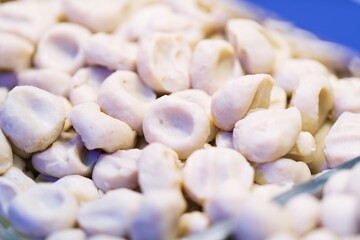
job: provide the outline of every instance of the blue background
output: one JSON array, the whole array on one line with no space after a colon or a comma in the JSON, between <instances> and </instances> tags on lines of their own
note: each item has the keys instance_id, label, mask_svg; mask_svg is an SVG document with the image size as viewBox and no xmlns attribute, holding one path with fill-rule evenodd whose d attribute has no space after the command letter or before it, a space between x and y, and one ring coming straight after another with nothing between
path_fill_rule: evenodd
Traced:
<instances>
[{"instance_id":1,"label":"blue background","mask_svg":"<svg viewBox=\"0 0 360 240\"><path fill-rule=\"evenodd\" d=\"M297 26L310 31L314 33L322 39L339 43L349 47L358 52L360 52L360 0L279 0L247 0L249 2L262 7L270 11L282 19L292 22Z\"/></svg>"}]
</instances>

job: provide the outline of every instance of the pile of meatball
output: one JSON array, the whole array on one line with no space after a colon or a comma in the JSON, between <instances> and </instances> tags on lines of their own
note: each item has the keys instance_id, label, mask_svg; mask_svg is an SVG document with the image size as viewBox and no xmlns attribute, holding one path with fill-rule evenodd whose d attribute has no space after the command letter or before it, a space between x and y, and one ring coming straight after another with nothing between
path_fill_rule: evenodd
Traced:
<instances>
[{"instance_id":1,"label":"pile of meatball","mask_svg":"<svg viewBox=\"0 0 360 240\"><path fill-rule=\"evenodd\" d=\"M354 181L360 177L359 167L331 179L322 200L306 194L295 198L283 208L271 202L272 198L326 170L340 165L360 155L360 59L347 49L334 43L323 41L312 34L282 21L260 17L247 5L225 1L207 0L20 0L0 2L0 217L6 219L15 231L29 239L66 240L174 239L198 234L227 219L235 219L234 235L238 239L354 239L359 232L358 187Z\"/></svg>"}]
</instances>

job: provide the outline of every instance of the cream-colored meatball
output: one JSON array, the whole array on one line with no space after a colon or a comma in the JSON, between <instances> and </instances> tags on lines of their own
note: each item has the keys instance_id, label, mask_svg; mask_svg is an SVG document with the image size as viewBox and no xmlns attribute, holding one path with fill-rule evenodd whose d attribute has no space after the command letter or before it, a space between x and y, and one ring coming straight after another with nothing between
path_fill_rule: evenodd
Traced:
<instances>
[{"instance_id":1,"label":"cream-colored meatball","mask_svg":"<svg viewBox=\"0 0 360 240\"><path fill-rule=\"evenodd\" d=\"M263 26L252 20L244 19L230 19L226 25L226 29L227 37L231 44L235 47L237 55L240 61L242 66L247 74L267 73L271 73L275 67L276 59L276 53L275 49L272 45L270 40Z\"/></svg>"},{"instance_id":2,"label":"cream-colored meatball","mask_svg":"<svg viewBox=\"0 0 360 240\"><path fill-rule=\"evenodd\" d=\"M97 151L90 151L85 148L83 144L79 135L76 135L75 137L69 140L64 140L60 139L53 143L49 148L44 151L33 154L32 159L32 164L35 169L41 173L47 175L59 178L69 175L79 174L80 175L88 176L91 172L100 153Z\"/></svg>"},{"instance_id":3,"label":"cream-colored meatball","mask_svg":"<svg viewBox=\"0 0 360 240\"><path fill-rule=\"evenodd\" d=\"M210 133L208 137L207 142L208 142L212 141L215 137L218 130L214 122L213 115L212 117L211 110L211 96L209 95L205 92L201 90L197 89L186 89L188 90L184 90L176 92L171 94L171 96L174 96L179 97L190 102L197 104L201 107L202 107L204 111L208 114L209 118L210 126Z\"/></svg>"},{"instance_id":4,"label":"cream-colored meatball","mask_svg":"<svg viewBox=\"0 0 360 240\"><path fill-rule=\"evenodd\" d=\"M28 176L22 171L16 167L12 166L14 167L10 167L2 176L3 177L10 180L14 183L15 183L19 190L23 191L31 188L36 185L36 184L33 179L32 179Z\"/></svg>"},{"instance_id":5,"label":"cream-colored meatball","mask_svg":"<svg viewBox=\"0 0 360 240\"><path fill-rule=\"evenodd\" d=\"M20 36L34 43L38 42L43 33L51 26L59 20L60 16L60 12L57 10L55 5L53 3L56 1L12 1L10 2L2 3L0 9L0 32L9 32Z\"/></svg>"},{"instance_id":6,"label":"cream-colored meatball","mask_svg":"<svg viewBox=\"0 0 360 240\"><path fill-rule=\"evenodd\" d=\"M286 91L287 95L290 95L298 86L301 78L308 75L317 75L328 76L328 71L325 66L318 62L310 59L293 59L291 58L279 64L274 72L273 77L276 83L276 85L280 87Z\"/></svg>"},{"instance_id":7,"label":"cream-colored meatball","mask_svg":"<svg viewBox=\"0 0 360 240\"><path fill-rule=\"evenodd\" d=\"M114 189L121 188L125 188L134 189L138 187L138 162L141 154L141 150L137 149L130 149L128 150L120 150L113 153L102 154L97 161L92 174L92 178L94 182L98 188L105 192Z\"/></svg>"},{"instance_id":8,"label":"cream-colored meatball","mask_svg":"<svg viewBox=\"0 0 360 240\"><path fill-rule=\"evenodd\" d=\"M80 24L88 28L94 32L112 32L117 26L123 18L124 12L131 1L126 0L122 1L112 0L102 0L101 2L94 0L87 1L85 2L81 0L64 0L64 11L66 18L72 22Z\"/></svg>"},{"instance_id":9,"label":"cream-colored meatball","mask_svg":"<svg viewBox=\"0 0 360 240\"><path fill-rule=\"evenodd\" d=\"M204 207L204 211L211 221L213 223L220 222L224 220L229 219L236 217L239 213L241 204L246 200L249 194L248 189L242 189L238 187L238 183L232 180L223 183L213 194L206 199Z\"/></svg>"},{"instance_id":10,"label":"cream-colored meatball","mask_svg":"<svg viewBox=\"0 0 360 240\"><path fill-rule=\"evenodd\" d=\"M328 229L341 236L345 235L349 235L357 233L359 229L358 219L359 205L358 200L353 196L345 194L332 194L327 196L322 200L321 211L321 220L322 226Z\"/></svg>"},{"instance_id":11,"label":"cream-colored meatball","mask_svg":"<svg viewBox=\"0 0 360 240\"><path fill-rule=\"evenodd\" d=\"M307 165L303 162L297 162L291 159L282 158L273 162L262 164L257 164L255 172L255 181L260 184L268 184L289 185L292 187L299 184L311 179L311 174L310 170Z\"/></svg>"},{"instance_id":12,"label":"cream-colored meatball","mask_svg":"<svg viewBox=\"0 0 360 240\"><path fill-rule=\"evenodd\" d=\"M333 194L340 194L345 193L347 188L348 188L349 178L350 180L351 171L347 169L343 169L335 173L331 176L325 184L323 190L323 196L325 196Z\"/></svg>"},{"instance_id":13,"label":"cream-colored meatball","mask_svg":"<svg viewBox=\"0 0 360 240\"><path fill-rule=\"evenodd\" d=\"M247 112L253 109L260 108L266 108L269 106L271 89L273 85L273 80L270 75L264 74L258 74L256 75L247 75L230 81L225 84L217 91L213 95L211 101L211 112L214 118L216 125L221 129L227 131L233 130L235 123L244 117Z\"/></svg>"},{"instance_id":14,"label":"cream-colored meatball","mask_svg":"<svg viewBox=\"0 0 360 240\"><path fill-rule=\"evenodd\" d=\"M301 236L309 232L314 229L320 225L321 203L317 198L309 194L303 194L296 196L291 199L287 202L285 206L285 210L288 214L291 224L296 233Z\"/></svg>"},{"instance_id":15,"label":"cream-colored meatball","mask_svg":"<svg viewBox=\"0 0 360 240\"><path fill-rule=\"evenodd\" d=\"M233 149L234 148L233 141L233 134L232 132L224 131L219 131L216 135L215 141L216 147L224 147Z\"/></svg>"},{"instance_id":16,"label":"cream-colored meatball","mask_svg":"<svg viewBox=\"0 0 360 240\"><path fill-rule=\"evenodd\" d=\"M57 96L38 88L30 86L19 86L10 91L0 110L0 124L3 131L9 138L12 143L22 150L29 153L40 151L45 149L55 141L61 132L64 125L65 117L65 109L63 103Z\"/></svg>"},{"instance_id":17,"label":"cream-colored meatball","mask_svg":"<svg viewBox=\"0 0 360 240\"><path fill-rule=\"evenodd\" d=\"M6 70L17 71L25 69L31 67L31 59L33 54L35 50L34 46L26 40L13 34L4 32L0 32L0 70Z\"/></svg>"},{"instance_id":18,"label":"cream-colored meatball","mask_svg":"<svg viewBox=\"0 0 360 240\"><path fill-rule=\"evenodd\" d=\"M324 141L325 146L324 150L328 165L331 167L335 167L356 157L360 155L360 149L357 147L360 141L360 137L358 129L360 129L360 113L356 113L344 112L337 120L331 128L326 137Z\"/></svg>"},{"instance_id":19,"label":"cream-colored meatball","mask_svg":"<svg viewBox=\"0 0 360 240\"><path fill-rule=\"evenodd\" d=\"M334 103L334 96L333 89L330 82L329 78L321 75L306 75L300 79L298 87L294 91L290 102L290 106L294 106L300 111L302 118L302 130L307 131L314 134L326 120L328 114L333 107Z\"/></svg>"},{"instance_id":20,"label":"cream-colored meatball","mask_svg":"<svg viewBox=\"0 0 360 240\"><path fill-rule=\"evenodd\" d=\"M156 33L151 35L150 35L142 40L139 47L137 61L137 69L140 76L146 84L150 86L155 91L165 93L169 93L181 90L188 89L190 86L190 76L189 71L191 56L191 50L190 46L182 36L180 35L161 33Z\"/></svg>"},{"instance_id":21,"label":"cream-colored meatball","mask_svg":"<svg viewBox=\"0 0 360 240\"><path fill-rule=\"evenodd\" d=\"M12 181L11 180L4 177L0 177L0 189L1 193L0 198L0 217L7 217L9 205L13 199L20 191L19 187Z\"/></svg>"},{"instance_id":22,"label":"cream-colored meatball","mask_svg":"<svg viewBox=\"0 0 360 240\"><path fill-rule=\"evenodd\" d=\"M73 76L71 81L71 85L69 93L69 98L72 104L76 105L87 102L96 102L98 95L98 91L100 87L103 82L112 72L106 68L95 66L79 69Z\"/></svg>"},{"instance_id":23,"label":"cream-colored meatball","mask_svg":"<svg viewBox=\"0 0 360 240\"><path fill-rule=\"evenodd\" d=\"M287 95L284 89L276 85L274 85L271 90L270 97L269 109L285 109L287 106Z\"/></svg>"},{"instance_id":24,"label":"cream-colored meatball","mask_svg":"<svg viewBox=\"0 0 360 240\"><path fill-rule=\"evenodd\" d=\"M70 175L63 177L53 183L54 185L61 186L65 188L75 196L79 204L79 205L95 200L99 198L99 193L97 188L92 180L83 176L79 175Z\"/></svg>"},{"instance_id":25,"label":"cream-colored meatball","mask_svg":"<svg viewBox=\"0 0 360 240\"><path fill-rule=\"evenodd\" d=\"M53 232L45 238L47 239L45 240L64 240L68 239L81 240L87 240L86 235L84 231L80 229L72 228L68 228L70 229L64 229Z\"/></svg>"},{"instance_id":26,"label":"cream-colored meatball","mask_svg":"<svg viewBox=\"0 0 360 240\"><path fill-rule=\"evenodd\" d=\"M242 155L234 150L226 148L213 148L209 148L195 151L192 155L190 155L185 164L183 171L185 190L191 199L199 204L203 205L209 197L213 196L221 187L225 182L232 181L239 191L242 189L248 190L252 186L254 178L254 170Z\"/></svg>"},{"instance_id":27,"label":"cream-colored meatball","mask_svg":"<svg viewBox=\"0 0 360 240\"><path fill-rule=\"evenodd\" d=\"M65 96L65 98L68 94L70 86L71 76L63 71L53 69L49 69L43 68L45 69L31 69L19 72L17 75L19 85L32 86L40 88L56 95Z\"/></svg>"},{"instance_id":28,"label":"cream-colored meatball","mask_svg":"<svg viewBox=\"0 0 360 240\"><path fill-rule=\"evenodd\" d=\"M136 133L125 123L119 120L109 116L101 112L100 108L97 104L89 102L78 105L73 108L70 114L69 119L71 123L80 136L86 148L90 150L100 148L107 152L113 152L117 150L130 148L134 146Z\"/></svg>"},{"instance_id":29,"label":"cream-colored meatball","mask_svg":"<svg viewBox=\"0 0 360 240\"><path fill-rule=\"evenodd\" d=\"M299 159L307 163L312 173L318 173L328 168L328 166L324 152L324 140L328 133L333 123L329 121L326 121L319 129L315 134L314 137L316 143L316 147L315 152L308 156L303 156L303 157Z\"/></svg>"},{"instance_id":30,"label":"cream-colored meatball","mask_svg":"<svg viewBox=\"0 0 360 240\"><path fill-rule=\"evenodd\" d=\"M178 232L180 236L187 236L199 233L209 228L210 224L210 219L202 212L198 211L195 211L191 212L185 213L180 217L179 222Z\"/></svg>"},{"instance_id":31,"label":"cream-colored meatball","mask_svg":"<svg viewBox=\"0 0 360 240\"><path fill-rule=\"evenodd\" d=\"M78 217L78 221L82 229L84 229L87 234L107 234L117 236L125 236L128 232L129 227L140 207L143 201L143 197L141 194L124 188L111 191L105 194L102 198L82 205L79 210Z\"/></svg>"},{"instance_id":32,"label":"cream-colored meatball","mask_svg":"<svg viewBox=\"0 0 360 240\"><path fill-rule=\"evenodd\" d=\"M77 209L78 208L76 198L64 188L59 187L49 184L42 183L35 186L24 192L19 193L11 202L9 208L9 219L13 227L24 235L38 237L43 237L54 231L71 227L75 225Z\"/></svg>"},{"instance_id":33,"label":"cream-colored meatball","mask_svg":"<svg viewBox=\"0 0 360 240\"><path fill-rule=\"evenodd\" d=\"M161 190L157 191L153 191L147 194L145 194L143 202L138 210L134 219L130 226L130 237L135 240L148 239L166 240L170 239L174 239L177 232L177 224L186 207L186 203L180 191L176 190Z\"/></svg>"},{"instance_id":34,"label":"cream-colored meatball","mask_svg":"<svg viewBox=\"0 0 360 240\"><path fill-rule=\"evenodd\" d=\"M210 40L206 39L199 42L195 48L191 63L191 71L190 69L192 87L195 89L200 89L211 95L219 89L225 82L244 74L241 67L236 57L233 47L227 42L223 40Z\"/></svg>"},{"instance_id":35,"label":"cream-colored meatball","mask_svg":"<svg viewBox=\"0 0 360 240\"><path fill-rule=\"evenodd\" d=\"M299 111L295 107L287 109L277 109L261 110L253 112L237 122L234 129L233 134L234 147L250 161L257 163L264 163L271 162L283 156L290 151L296 142L301 131L301 116Z\"/></svg>"},{"instance_id":36,"label":"cream-colored meatball","mask_svg":"<svg viewBox=\"0 0 360 240\"><path fill-rule=\"evenodd\" d=\"M152 143L145 147L142 151L139 159L138 166L138 174L139 184L142 191L145 194L151 191L158 190L164 190L171 189L180 190L182 185L182 181L181 166L179 161L178 156L174 151L167 147L159 143Z\"/></svg>"},{"instance_id":37,"label":"cream-colored meatball","mask_svg":"<svg viewBox=\"0 0 360 240\"><path fill-rule=\"evenodd\" d=\"M143 134L142 127L144 117L150 105L156 98L156 94L146 85L141 80L136 73L128 71L116 71L109 76L101 85L99 89L97 102L105 113L126 123L141 136Z\"/></svg>"},{"instance_id":38,"label":"cream-colored meatball","mask_svg":"<svg viewBox=\"0 0 360 240\"><path fill-rule=\"evenodd\" d=\"M360 113L360 103L359 105L360 99L359 95L360 91L360 78L344 78L334 82L333 85L335 98L335 102L333 111L336 118L338 118L342 113L347 111L350 112L356 113Z\"/></svg>"},{"instance_id":39,"label":"cream-colored meatball","mask_svg":"<svg viewBox=\"0 0 360 240\"><path fill-rule=\"evenodd\" d=\"M37 51L34 60L35 66L39 68L51 68L72 74L79 69L85 64L85 58L84 49L86 41L90 38L91 34L89 30L79 25L71 23L61 23L52 27L42 36L37 48Z\"/></svg>"},{"instance_id":40,"label":"cream-colored meatball","mask_svg":"<svg viewBox=\"0 0 360 240\"><path fill-rule=\"evenodd\" d=\"M275 203L268 201L254 200L247 201L241 205L241 209L237 218L234 223L233 232L237 240L238 239L254 239L265 239L275 233L281 230L283 231L290 230L289 218L288 217L283 209Z\"/></svg>"},{"instance_id":41,"label":"cream-colored meatball","mask_svg":"<svg viewBox=\"0 0 360 240\"><path fill-rule=\"evenodd\" d=\"M135 70L136 65L137 49L137 45L127 42L120 38L109 34L101 33L96 33L86 42L85 49L85 60L87 64L92 65L97 65L106 67L110 69L119 70Z\"/></svg>"},{"instance_id":42,"label":"cream-colored meatball","mask_svg":"<svg viewBox=\"0 0 360 240\"><path fill-rule=\"evenodd\" d=\"M13 159L11 146L9 142L1 129L0 130L0 174L2 174L8 170L13 164Z\"/></svg>"},{"instance_id":43,"label":"cream-colored meatball","mask_svg":"<svg viewBox=\"0 0 360 240\"><path fill-rule=\"evenodd\" d=\"M148 4L138 9L132 14L128 20L119 25L118 29L114 33L127 41L139 41L154 33L172 33L182 35L185 40L193 46L204 37L204 33L202 24L195 20L187 17L182 14L178 14L171 10L169 6L160 3ZM161 15L161 18L157 17Z\"/></svg>"},{"instance_id":44,"label":"cream-colored meatball","mask_svg":"<svg viewBox=\"0 0 360 240\"><path fill-rule=\"evenodd\" d=\"M309 156L313 154L316 150L316 142L312 134L308 132L302 132L304 131L300 132L299 136L295 144L288 154L292 159L292 157L296 160L301 160L305 162L304 160L305 160L304 156Z\"/></svg>"},{"instance_id":45,"label":"cream-colored meatball","mask_svg":"<svg viewBox=\"0 0 360 240\"><path fill-rule=\"evenodd\" d=\"M173 149L179 155L180 159L185 159L195 150L203 147L207 140L210 132L210 125L208 116L204 110L198 105L174 96L164 96L154 101L149 110L145 115L143 123L143 130L145 139L150 143L155 142L159 142Z\"/></svg>"}]
</instances>

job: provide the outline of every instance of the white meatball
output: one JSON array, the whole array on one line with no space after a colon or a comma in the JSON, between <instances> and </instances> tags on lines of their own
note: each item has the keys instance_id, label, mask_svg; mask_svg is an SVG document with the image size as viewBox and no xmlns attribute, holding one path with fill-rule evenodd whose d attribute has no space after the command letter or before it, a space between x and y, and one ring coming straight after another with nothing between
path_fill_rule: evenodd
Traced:
<instances>
[{"instance_id":1,"label":"white meatball","mask_svg":"<svg viewBox=\"0 0 360 240\"><path fill-rule=\"evenodd\" d=\"M329 77L322 75L317 75L306 75L301 78L299 82L299 86L294 90L290 103L290 106L294 106L300 111L302 118L302 130L307 131L314 134L326 120L328 114L333 107L334 103L334 96L333 89L330 82Z\"/></svg>"},{"instance_id":2,"label":"white meatball","mask_svg":"<svg viewBox=\"0 0 360 240\"><path fill-rule=\"evenodd\" d=\"M78 208L76 198L69 192L66 189L49 184L42 183L44 184L38 184L26 191L18 194L12 201L9 207L9 218L14 228L25 235L39 237L45 236L54 231L71 227L75 225L77 209Z\"/></svg>"},{"instance_id":3,"label":"white meatball","mask_svg":"<svg viewBox=\"0 0 360 240\"><path fill-rule=\"evenodd\" d=\"M140 44L138 52L137 65L137 69L140 76L148 86L149 85L154 91L166 93L187 89L190 87L190 78L189 69L191 57L191 50L190 46L182 36L180 35L161 33L155 33L143 39Z\"/></svg>"},{"instance_id":4,"label":"white meatball","mask_svg":"<svg viewBox=\"0 0 360 240\"><path fill-rule=\"evenodd\" d=\"M114 189L120 188L124 188L135 189L138 185L138 162L141 154L141 150L137 149L131 149L127 150L120 150L113 153L106 154L102 154L97 161L92 174L92 178L94 182L98 188L105 192Z\"/></svg>"},{"instance_id":5,"label":"white meatball","mask_svg":"<svg viewBox=\"0 0 360 240\"><path fill-rule=\"evenodd\" d=\"M136 192L126 189L118 189L116 190L110 191L101 198L97 200L84 204L80 207L78 215L78 221L82 229L83 229L89 234L107 234L117 236L124 236L128 233L128 229L140 207L143 201L143 196Z\"/></svg>"},{"instance_id":6,"label":"white meatball","mask_svg":"<svg viewBox=\"0 0 360 240\"><path fill-rule=\"evenodd\" d=\"M124 1L110 0L102 0L101 2L94 0L87 1L85 2L81 0L64 0L64 12L66 17L72 22L80 24L88 28L94 32L112 32L117 26L123 18L124 12L130 2L126 0Z\"/></svg>"},{"instance_id":7,"label":"white meatball","mask_svg":"<svg viewBox=\"0 0 360 240\"><path fill-rule=\"evenodd\" d=\"M252 20L244 19L232 19L227 22L226 27L227 38L228 38L231 44L235 47L237 55L245 72L249 74L264 73L270 73L273 71L276 61L276 54L275 49L272 44L269 40L265 29L261 25L256 22Z\"/></svg>"},{"instance_id":8,"label":"white meatball","mask_svg":"<svg viewBox=\"0 0 360 240\"><path fill-rule=\"evenodd\" d=\"M97 102L98 93L100 86L103 82L103 81L113 72L105 68L97 66L92 66L90 67L82 68L77 71L72 77L70 89L69 94L69 99L73 105L76 105L87 102Z\"/></svg>"},{"instance_id":9,"label":"white meatball","mask_svg":"<svg viewBox=\"0 0 360 240\"><path fill-rule=\"evenodd\" d=\"M104 150L107 152L113 152L117 150L130 148L134 146L136 133L125 123L115 118L109 116L101 112L99 106L94 103L90 102L77 105L73 108L70 114L69 119L74 128L79 134L87 149L91 150L99 148Z\"/></svg>"},{"instance_id":10,"label":"white meatball","mask_svg":"<svg viewBox=\"0 0 360 240\"><path fill-rule=\"evenodd\" d=\"M156 4L146 4L140 8L138 7L126 22L120 24L114 34L124 39L131 41L141 41L151 34L162 33L170 33L180 35L189 43L193 46L204 37L204 32L203 25L197 21L188 17L173 11L170 7L160 3ZM157 17L161 15L161 19Z\"/></svg>"},{"instance_id":11,"label":"white meatball","mask_svg":"<svg viewBox=\"0 0 360 240\"><path fill-rule=\"evenodd\" d=\"M240 64L236 57L234 48L227 42L223 40L206 40L199 41L195 49L191 64L191 81L193 89L200 89L211 95L215 92L225 83L234 78L238 77L243 74Z\"/></svg>"},{"instance_id":12,"label":"white meatball","mask_svg":"<svg viewBox=\"0 0 360 240\"><path fill-rule=\"evenodd\" d=\"M148 143L159 142L173 149L178 154L181 159L185 159L195 150L203 147L207 140L210 132L210 125L208 116L204 110L198 105L174 96L164 96L154 101L149 110L145 115L143 125L144 136Z\"/></svg>"},{"instance_id":13,"label":"white meatball","mask_svg":"<svg viewBox=\"0 0 360 240\"><path fill-rule=\"evenodd\" d=\"M36 184L33 179L28 176L21 170L16 167L12 166L14 167L10 167L2 176L3 177L10 180L14 183L15 183L18 189L22 191L27 190L31 188L36 185Z\"/></svg>"},{"instance_id":14,"label":"white meatball","mask_svg":"<svg viewBox=\"0 0 360 240\"><path fill-rule=\"evenodd\" d=\"M360 135L358 129L360 129L360 113L356 113L344 112L337 120L331 128L324 140L325 147L324 151L328 165L331 167L335 167L352 159L360 155L360 149L357 147L359 143L360 139Z\"/></svg>"},{"instance_id":15,"label":"white meatball","mask_svg":"<svg viewBox=\"0 0 360 240\"><path fill-rule=\"evenodd\" d=\"M99 198L99 193L97 188L92 180L83 176L79 175L70 175L63 177L58 180L54 183L54 185L61 186L65 188L73 194L76 198L79 204L80 205L84 203L89 202L95 200Z\"/></svg>"},{"instance_id":16,"label":"white meatball","mask_svg":"<svg viewBox=\"0 0 360 240\"><path fill-rule=\"evenodd\" d=\"M142 126L144 117L150 105L156 98L156 94L146 85L141 80L136 73L128 71L117 71L113 73L104 81L99 89L97 102L105 113L126 123L140 135L143 135Z\"/></svg>"},{"instance_id":17,"label":"white meatball","mask_svg":"<svg viewBox=\"0 0 360 240\"><path fill-rule=\"evenodd\" d=\"M138 166L138 174L139 184L141 189L143 193L147 193L151 191L158 190L164 190L171 189L180 190L182 183L182 177L181 170L178 157L174 151L167 147L159 143L152 143L143 149L139 159Z\"/></svg>"},{"instance_id":18,"label":"white meatball","mask_svg":"<svg viewBox=\"0 0 360 240\"><path fill-rule=\"evenodd\" d=\"M0 110L0 124L3 131L8 136L12 143L22 150L29 153L44 150L55 141L61 132L64 125L65 117L65 109L61 100L54 95L38 88L29 86L19 86L10 91Z\"/></svg>"},{"instance_id":19,"label":"white meatball","mask_svg":"<svg viewBox=\"0 0 360 240\"><path fill-rule=\"evenodd\" d=\"M203 108L204 111L208 114L210 125L210 133L208 137L207 142L209 142L213 140L218 130L214 122L214 119L211 113L211 96L209 95L205 92L201 90L197 89L186 89L188 90L184 90L173 93L169 96L175 96L183 99L196 104Z\"/></svg>"},{"instance_id":20,"label":"white meatball","mask_svg":"<svg viewBox=\"0 0 360 240\"><path fill-rule=\"evenodd\" d=\"M69 91L71 76L68 74L59 70L52 69L48 69L44 68L45 69L30 69L22 71L17 74L18 82L19 85L32 86L40 88L49 92L53 94L67 97Z\"/></svg>"},{"instance_id":21,"label":"white meatball","mask_svg":"<svg viewBox=\"0 0 360 240\"><path fill-rule=\"evenodd\" d=\"M32 155L32 164L35 169L41 173L47 175L59 178L69 175L77 174L81 175L88 176L91 172L100 153L101 152L95 151L90 151L85 148L83 144L79 135L77 135L69 140L64 140L60 139L53 143L49 148L44 151L36 153Z\"/></svg>"},{"instance_id":22,"label":"white meatball","mask_svg":"<svg viewBox=\"0 0 360 240\"><path fill-rule=\"evenodd\" d=\"M222 86L219 90L214 93L211 100L211 112L214 118L216 125L221 129L227 131L233 130L235 123L246 115L246 113L253 109L260 108L266 108L269 106L271 89L273 85L273 80L270 75L262 74L258 74L254 75L249 75L243 76L228 82Z\"/></svg>"},{"instance_id":23,"label":"white meatball","mask_svg":"<svg viewBox=\"0 0 360 240\"><path fill-rule=\"evenodd\" d=\"M257 164L255 172L255 181L260 184L276 184L284 186L289 185L292 187L299 184L311 179L311 174L310 170L307 165L303 162L298 162L291 159L282 158L272 162L264 164Z\"/></svg>"},{"instance_id":24,"label":"white meatball","mask_svg":"<svg viewBox=\"0 0 360 240\"><path fill-rule=\"evenodd\" d=\"M31 63L31 59L33 54L35 50L34 46L29 42L22 38L12 34L4 32L0 32L0 70L9 70L16 71L25 69L30 67Z\"/></svg>"},{"instance_id":25,"label":"white meatball","mask_svg":"<svg viewBox=\"0 0 360 240\"><path fill-rule=\"evenodd\" d=\"M175 239L177 228L177 223L180 217L185 210L186 206L186 202L182 195L182 193L177 190L161 190L157 191L153 191L147 194L145 194L144 199L130 227L130 237L134 240L151 240L153 239L162 240Z\"/></svg>"},{"instance_id":26,"label":"white meatball","mask_svg":"<svg viewBox=\"0 0 360 240\"><path fill-rule=\"evenodd\" d=\"M221 187L226 182L233 181L238 190L243 189L248 190L252 186L254 178L254 170L242 155L234 150L226 148L213 148L209 148L195 151L192 155L190 155L185 164L183 171L185 190L191 199L199 204L203 205L209 197L213 196Z\"/></svg>"},{"instance_id":27,"label":"white meatball","mask_svg":"<svg viewBox=\"0 0 360 240\"><path fill-rule=\"evenodd\" d=\"M85 42L89 39L91 34L89 30L79 25L71 23L60 23L52 27L41 37L34 60L35 66L39 68L51 68L66 72L71 74L80 68L85 64L85 56L84 52Z\"/></svg>"},{"instance_id":28,"label":"white meatball","mask_svg":"<svg viewBox=\"0 0 360 240\"><path fill-rule=\"evenodd\" d=\"M234 129L233 134L234 147L250 161L257 163L264 163L271 162L283 156L290 151L296 142L301 131L301 116L299 111L295 107L287 109L277 109L261 110L252 112L242 119L237 122Z\"/></svg>"},{"instance_id":29,"label":"white meatball","mask_svg":"<svg viewBox=\"0 0 360 240\"><path fill-rule=\"evenodd\" d=\"M109 34L101 33L96 33L86 42L85 49L85 60L87 64L92 65L97 65L106 67L110 69L117 70L135 70L136 64L137 50L137 46L118 37Z\"/></svg>"},{"instance_id":30,"label":"white meatball","mask_svg":"<svg viewBox=\"0 0 360 240\"><path fill-rule=\"evenodd\" d=\"M13 1L9 2L3 3L2 2L0 10L0 32L9 32L20 36L34 43L38 42L40 38L47 29L58 21L61 15L54 5L54 1Z\"/></svg>"}]
</instances>

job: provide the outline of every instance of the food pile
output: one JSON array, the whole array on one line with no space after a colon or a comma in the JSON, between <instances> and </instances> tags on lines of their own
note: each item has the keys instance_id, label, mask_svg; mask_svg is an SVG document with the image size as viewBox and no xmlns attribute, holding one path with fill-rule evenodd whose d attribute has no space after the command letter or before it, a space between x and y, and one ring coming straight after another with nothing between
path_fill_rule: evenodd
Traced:
<instances>
[{"instance_id":1,"label":"food pile","mask_svg":"<svg viewBox=\"0 0 360 240\"><path fill-rule=\"evenodd\" d=\"M215 224L229 218L237 218L233 234L239 239L334 239L359 235L358 212L360 167L339 173L326 185L323 202L310 195L300 195L282 208L269 201L275 196L310 179L313 175L346 162L360 154L360 60L341 46L320 40L315 36L281 21L258 18L246 7L215 0L26 0L0 3L0 216L7 220L16 231L30 239L62 240L67 239L109 240L114 239L172 239L189 236L206 230Z\"/></svg>"}]
</instances>

